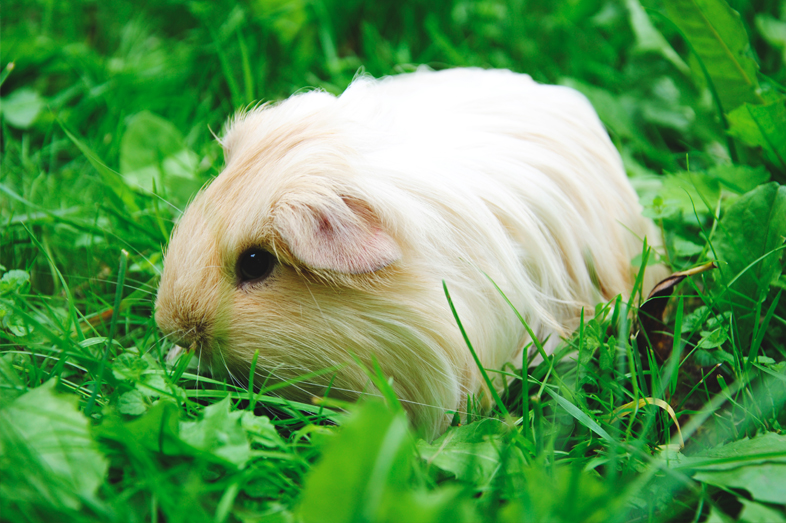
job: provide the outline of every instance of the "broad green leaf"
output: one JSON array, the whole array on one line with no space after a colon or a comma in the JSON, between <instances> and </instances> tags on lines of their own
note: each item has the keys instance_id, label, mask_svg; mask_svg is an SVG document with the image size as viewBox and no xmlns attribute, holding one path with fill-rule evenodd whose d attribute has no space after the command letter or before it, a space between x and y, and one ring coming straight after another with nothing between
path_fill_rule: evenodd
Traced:
<instances>
[{"instance_id":1,"label":"broad green leaf","mask_svg":"<svg viewBox=\"0 0 786 523\"><path fill-rule=\"evenodd\" d=\"M403 412L393 414L383 403L371 401L364 403L344 425L340 435L328 445L320 461L312 470L305 482L302 499L298 509L299 518L305 522L326 522L339 523L359 521L380 521L379 510L384 496L400 492L405 486L411 471L410 457L413 450L413 444L408 429L408 422Z\"/></svg>"},{"instance_id":2,"label":"broad green leaf","mask_svg":"<svg viewBox=\"0 0 786 523\"><path fill-rule=\"evenodd\" d=\"M22 129L27 129L34 123L44 106L44 101L36 91L27 87L23 87L14 91L7 97L0 99L0 112L7 123L15 127Z\"/></svg>"},{"instance_id":3,"label":"broad green leaf","mask_svg":"<svg viewBox=\"0 0 786 523\"><path fill-rule=\"evenodd\" d=\"M743 509L740 513L737 520L744 523L781 523L786 522L786 517L782 512L756 502L750 501L740 497L738 501L743 505ZM784 497L782 494L776 503L783 505Z\"/></svg>"},{"instance_id":4,"label":"broad green leaf","mask_svg":"<svg viewBox=\"0 0 786 523\"><path fill-rule=\"evenodd\" d=\"M755 18L755 24L761 35L770 45L784 50L783 55L783 60L786 64L786 21L781 21L765 14L757 14Z\"/></svg>"},{"instance_id":5,"label":"broad green leaf","mask_svg":"<svg viewBox=\"0 0 786 523\"><path fill-rule=\"evenodd\" d=\"M747 490L755 500L767 503L785 504L784 487L786 480L786 436L771 432L751 438L747 438L716 447L688 456L670 451L665 452L661 455L668 458L666 465L692 474L695 480L722 487ZM751 509L751 514L758 514L760 505L754 503ZM784 519L761 519L757 517L749 521L781 521ZM744 517L738 520L749 520Z\"/></svg>"},{"instance_id":6,"label":"broad green leaf","mask_svg":"<svg viewBox=\"0 0 786 523\"><path fill-rule=\"evenodd\" d=\"M190 422L180 422L180 438L192 447L200 450L207 454L211 454L231 463L242 469L251 457L251 451L247 435L241 424L242 411L231 411L229 397L205 408L202 420Z\"/></svg>"},{"instance_id":7,"label":"broad green leaf","mask_svg":"<svg viewBox=\"0 0 786 523\"><path fill-rule=\"evenodd\" d=\"M747 438L729 443L725 445L706 450L688 457L683 457L679 463L679 468L693 469L707 471L725 471L745 466L750 466L768 463L775 463L786 465L786 435L771 432L752 438Z\"/></svg>"},{"instance_id":8,"label":"broad green leaf","mask_svg":"<svg viewBox=\"0 0 786 523\"><path fill-rule=\"evenodd\" d=\"M155 403L146 414L131 422L126 422L116 419L106 421L97 430L101 436L126 444L130 441L149 450L172 456L191 456L224 464L230 463L242 469L254 453L250 449L249 437L241 421L244 411L231 411L230 399L226 398L205 408L202 419L195 421L180 421L178 405L166 400L161 400ZM128 398L125 404L131 411L135 408L134 398ZM142 400L139 395L135 400Z\"/></svg>"},{"instance_id":9,"label":"broad green leaf","mask_svg":"<svg viewBox=\"0 0 786 523\"><path fill-rule=\"evenodd\" d=\"M709 349L713 349L721 346L728 340L728 327L724 326L712 331L702 331L701 334L702 338L698 343L696 348Z\"/></svg>"},{"instance_id":10,"label":"broad green leaf","mask_svg":"<svg viewBox=\"0 0 786 523\"><path fill-rule=\"evenodd\" d=\"M714 251L723 263L720 268L725 282L730 283L734 280L733 289L750 299L737 302L743 305L750 305L752 300L758 300L760 295L768 290L770 284L780 275L782 268L780 261L783 253L779 249L783 244L786 233L786 187L773 183L769 183L745 194L730 206L722 217L715 235L712 239ZM753 262L757 262L743 274L742 272ZM726 296L735 300L735 296Z\"/></svg>"},{"instance_id":11,"label":"broad green leaf","mask_svg":"<svg viewBox=\"0 0 786 523\"><path fill-rule=\"evenodd\" d=\"M241 418L241 423L243 428L247 433L254 444L268 448L278 448L282 449L286 448L286 443L281 437L268 417L254 415L252 412L244 411Z\"/></svg>"},{"instance_id":12,"label":"broad green leaf","mask_svg":"<svg viewBox=\"0 0 786 523\"><path fill-rule=\"evenodd\" d=\"M118 398L117 405L118 411L124 415L137 416L145 413L147 406L145 402L142 393L137 390L132 390L123 394Z\"/></svg>"},{"instance_id":13,"label":"broad green leaf","mask_svg":"<svg viewBox=\"0 0 786 523\"><path fill-rule=\"evenodd\" d=\"M133 445L155 452L160 452L167 455L188 455L187 448L181 441L178 435L179 429L179 410L177 405L170 401L162 400L155 403L146 414L131 422L124 422L119 419L106 419L95 429L98 436L119 442L124 445Z\"/></svg>"},{"instance_id":14,"label":"broad green leaf","mask_svg":"<svg viewBox=\"0 0 786 523\"><path fill-rule=\"evenodd\" d=\"M500 449L503 445L499 436L506 429L500 420L486 420L479 422L452 428L431 444L421 440L418 444L418 450L429 466L438 468L457 478L483 483L489 480L494 472L500 465Z\"/></svg>"},{"instance_id":15,"label":"broad green leaf","mask_svg":"<svg viewBox=\"0 0 786 523\"><path fill-rule=\"evenodd\" d=\"M786 98L781 97L766 104L758 105L744 104L727 115L730 124L729 133L748 145L755 147L762 147L766 156L769 160L782 168L786 168L786 104Z\"/></svg>"},{"instance_id":16,"label":"broad green leaf","mask_svg":"<svg viewBox=\"0 0 786 523\"><path fill-rule=\"evenodd\" d=\"M724 109L727 113L744 103L762 103L758 89L757 73L758 66L754 60L748 56L750 45L746 31L738 13L731 8L724 0L666 0L665 5L669 18L677 25L703 63L715 87Z\"/></svg>"},{"instance_id":17,"label":"broad green leaf","mask_svg":"<svg viewBox=\"0 0 786 523\"><path fill-rule=\"evenodd\" d=\"M744 165L739 165L727 164L717 166L712 168L707 171L708 175L715 177L719 180L722 186L738 194L744 194L769 181L771 175L762 167L752 167Z\"/></svg>"},{"instance_id":18,"label":"broad green leaf","mask_svg":"<svg viewBox=\"0 0 786 523\"><path fill-rule=\"evenodd\" d=\"M671 243L675 254L678 256L688 257L696 255L703 251L703 247L693 242L678 236L675 237Z\"/></svg>"},{"instance_id":19,"label":"broad green leaf","mask_svg":"<svg viewBox=\"0 0 786 523\"><path fill-rule=\"evenodd\" d=\"M6 457L0 461L0 467L21 467L30 474L28 487L36 490L39 495L56 497L49 500L76 509L82 505L82 500L94 500L97 488L104 482L109 464L93 439L88 419L79 411L77 396L56 393L54 380L51 380L19 397L0 411L0 454ZM46 484L35 484L40 481Z\"/></svg>"},{"instance_id":20,"label":"broad green leaf","mask_svg":"<svg viewBox=\"0 0 786 523\"><path fill-rule=\"evenodd\" d=\"M166 157L173 156L186 148L182 135L172 123L148 111L143 111L129 118L127 122L127 127L121 141L120 160L120 170L124 174L151 166L158 166Z\"/></svg>"},{"instance_id":21,"label":"broad green leaf","mask_svg":"<svg viewBox=\"0 0 786 523\"><path fill-rule=\"evenodd\" d=\"M636 50L643 52L647 51L659 53L668 60L682 73L686 75L690 75L690 69L674 50L662 35L653 25L646 13L639 0L626 0L626 4L628 11L631 25L636 37Z\"/></svg>"},{"instance_id":22,"label":"broad green leaf","mask_svg":"<svg viewBox=\"0 0 786 523\"><path fill-rule=\"evenodd\" d=\"M726 470L719 470L699 471L692 477L696 480L722 487L744 489L748 491L755 500L770 503L782 504L786 502L786 463L765 463L751 466L744 466Z\"/></svg>"},{"instance_id":23,"label":"broad green leaf","mask_svg":"<svg viewBox=\"0 0 786 523\"><path fill-rule=\"evenodd\" d=\"M668 205L674 206L684 215L691 217L694 213L705 214L709 212L714 212L716 204L720 197L720 186L716 178L703 173L683 171L679 173L664 176L662 186L658 193Z\"/></svg>"},{"instance_id":24,"label":"broad green leaf","mask_svg":"<svg viewBox=\"0 0 786 523\"><path fill-rule=\"evenodd\" d=\"M147 111L143 111L131 117L121 141L120 158L120 170L130 185L152 193L155 187L160 191L164 189L168 198L174 197L177 203L184 203L200 188L200 182L195 179L198 161L196 154L186 147L182 134L168 121Z\"/></svg>"}]
</instances>

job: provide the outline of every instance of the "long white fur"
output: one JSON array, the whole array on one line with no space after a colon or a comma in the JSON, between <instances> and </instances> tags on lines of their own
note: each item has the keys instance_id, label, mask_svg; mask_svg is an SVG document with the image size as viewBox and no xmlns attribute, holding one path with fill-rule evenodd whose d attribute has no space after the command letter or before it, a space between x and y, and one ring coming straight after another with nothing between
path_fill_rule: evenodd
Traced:
<instances>
[{"instance_id":1,"label":"long white fur","mask_svg":"<svg viewBox=\"0 0 786 523\"><path fill-rule=\"evenodd\" d=\"M485 367L498 368L509 361L519 365L530 336L488 278L501 288L540 339L549 338L548 351L577 326L582 307L588 319L597 302L630 292L634 271L630 260L640 252L644 236L656 249L662 243L657 229L644 217L619 157L587 99L569 88L537 84L525 75L500 70L456 69L439 72L424 71L377 80L361 76L339 98L319 91L298 94L282 102L240 113L231 120L222 140L226 153L226 170L190 205L173 235L158 296L156 318L162 330L197 345L208 359L246 377L255 351L259 351L258 373L282 379L341 364L332 394L348 398L374 391L354 357L370 368L375 358L406 405L415 424L432 437L447 425L447 412L465 409L467 394L480 395L485 406L489 398L443 294L442 281L446 282L473 346ZM271 251L281 260L269 278L261 282L240 283L236 270L238 255L254 245ZM323 392L329 378L290 388L287 394L300 400ZM648 288L665 273L660 266L645 275Z\"/></svg>"}]
</instances>

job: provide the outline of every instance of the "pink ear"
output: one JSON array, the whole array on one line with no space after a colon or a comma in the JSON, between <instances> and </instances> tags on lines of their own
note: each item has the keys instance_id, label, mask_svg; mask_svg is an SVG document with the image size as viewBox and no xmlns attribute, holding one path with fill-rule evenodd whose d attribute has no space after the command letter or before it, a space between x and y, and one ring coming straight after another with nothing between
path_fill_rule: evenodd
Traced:
<instances>
[{"instance_id":1,"label":"pink ear","mask_svg":"<svg viewBox=\"0 0 786 523\"><path fill-rule=\"evenodd\" d=\"M354 199L332 195L328 199L321 195L318 199L282 202L275 211L274 226L294 256L312 269L324 269L347 274L359 274L377 271L397 261L402 255L394 239L384 231L373 213L364 202Z\"/></svg>"}]
</instances>

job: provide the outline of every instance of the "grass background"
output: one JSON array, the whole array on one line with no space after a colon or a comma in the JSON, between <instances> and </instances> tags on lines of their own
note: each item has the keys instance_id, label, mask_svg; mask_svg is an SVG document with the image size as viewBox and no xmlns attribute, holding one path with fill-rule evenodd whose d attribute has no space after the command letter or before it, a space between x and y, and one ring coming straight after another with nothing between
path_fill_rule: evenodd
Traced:
<instances>
[{"instance_id":1,"label":"grass background","mask_svg":"<svg viewBox=\"0 0 786 523\"><path fill-rule=\"evenodd\" d=\"M786 147L786 4L774 1L608 1L440 0L428 2L166 0L157 2L6 0L0 21L0 148L0 520L7 521L786 521L786 438L781 436L786 388L786 309L779 295L786 284L781 259L786 223ZM212 135L237 108L259 101L280 99L308 85L339 94L360 70L378 76L411 70L420 63L439 68L458 66L504 67L579 89L591 99L622 155L646 212L664 228L670 265L678 272L715 260L719 268L691 276L667 290L661 302L605 305L564 346L579 353L579 365L564 364L559 353L516 379L492 414L477 414L433 443L411 434L395 397L342 410L330 405L293 405L268 390L247 391L191 373L186 357L169 366L163 358L170 347L157 333L151 312L164 247L175 220L194 192L222 169L222 157ZM637 317L664 321L641 332Z\"/></svg>"}]
</instances>

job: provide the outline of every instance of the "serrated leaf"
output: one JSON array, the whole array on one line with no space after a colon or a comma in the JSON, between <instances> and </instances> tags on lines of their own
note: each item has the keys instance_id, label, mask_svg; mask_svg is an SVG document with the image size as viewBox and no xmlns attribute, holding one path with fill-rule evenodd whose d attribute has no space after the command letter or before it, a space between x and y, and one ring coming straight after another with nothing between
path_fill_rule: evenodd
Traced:
<instances>
[{"instance_id":1,"label":"serrated leaf","mask_svg":"<svg viewBox=\"0 0 786 523\"><path fill-rule=\"evenodd\" d=\"M747 55L750 51L749 39L739 15L724 0L667 0L665 4L670 19L680 29L702 61L715 87L724 109L727 113L744 103L762 103L758 92L757 63Z\"/></svg>"},{"instance_id":2,"label":"serrated leaf","mask_svg":"<svg viewBox=\"0 0 786 523\"><path fill-rule=\"evenodd\" d=\"M729 126L729 133L748 145L763 148L768 159L786 169L786 99L782 97L774 101L761 105L744 104L728 114Z\"/></svg>"},{"instance_id":3,"label":"serrated leaf","mask_svg":"<svg viewBox=\"0 0 786 523\"><path fill-rule=\"evenodd\" d=\"M62 503L71 508L78 509L84 500L94 499L96 491L103 482L107 473L108 463L93 439L88 420L79 409L77 396L56 393L54 380L50 380L43 385L22 395L0 411L0 454L8 458L0 461L0 466L20 467L28 473L29 488L34 488L40 495L56 497L49 502ZM39 486L35 483L44 480L47 484ZM41 467L41 473L36 473L34 469Z\"/></svg>"}]
</instances>

